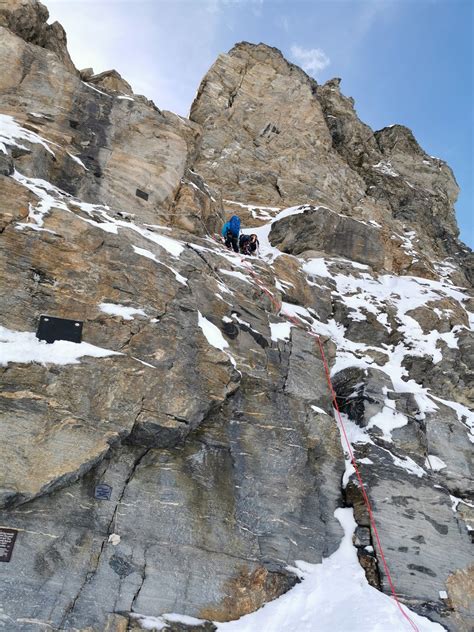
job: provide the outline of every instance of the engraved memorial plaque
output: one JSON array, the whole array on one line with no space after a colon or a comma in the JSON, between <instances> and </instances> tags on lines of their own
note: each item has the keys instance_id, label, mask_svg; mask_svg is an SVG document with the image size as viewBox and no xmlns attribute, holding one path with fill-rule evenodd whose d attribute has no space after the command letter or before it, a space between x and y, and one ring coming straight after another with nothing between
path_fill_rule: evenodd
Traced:
<instances>
[{"instance_id":1,"label":"engraved memorial plaque","mask_svg":"<svg viewBox=\"0 0 474 632\"><path fill-rule=\"evenodd\" d=\"M112 491L112 487L107 484L103 483L96 486L94 495L95 499L102 500L110 500Z\"/></svg>"},{"instance_id":2,"label":"engraved memorial plaque","mask_svg":"<svg viewBox=\"0 0 474 632\"><path fill-rule=\"evenodd\" d=\"M0 528L0 562L8 562L10 561L14 546L18 531L14 529Z\"/></svg>"}]
</instances>

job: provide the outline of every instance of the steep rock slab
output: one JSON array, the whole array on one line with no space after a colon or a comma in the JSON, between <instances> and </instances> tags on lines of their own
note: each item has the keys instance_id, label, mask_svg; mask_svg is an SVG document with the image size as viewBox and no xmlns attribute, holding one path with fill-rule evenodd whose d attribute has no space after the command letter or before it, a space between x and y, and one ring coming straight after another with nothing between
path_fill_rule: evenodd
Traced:
<instances>
[{"instance_id":1,"label":"steep rock slab","mask_svg":"<svg viewBox=\"0 0 474 632\"><path fill-rule=\"evenodd\" d=\"M272 224L269 238L272 245L278 246L282 251L296 255L309 250L319 251L328 255L339 255L358 262L369 265L375 269L381 269L384 265L385 254L383 248L382 232L375 226L341 215L323 207L311 207L302 213L296 214L279 220Z\"/></svg>"},{"instance_id":2,"label":"steep rock slab","mask_svg":"<svg viewBox=\"0 0 474 632\"><path fill-rule=\"evenodd\" d=\"M110 446L129 434L140 409L140 400L134 397L145 374L124 358L118 362L104 359L100 361L83 361L80 366L63 367L60 373L57 368L34 365L14 365L2 370L2 394L0 400L0 427L3 438L1 447L0 506L22 503L59 486L66 485L79 477L104 457Z\"/></svg>"},{"instance_id":3,"label":"steep rock slab","mask_svg":"<svg viewBox=\"0 0 474 632\"><path fill-rule=\"evenodd\" d=\"M238 392L219 409L215 409L195 435L190 435L185 444L168 450L119 446L100 464L74 484L1 515L1 523L20 530L13 560L0 570L6 576L7 611L14 632L30 617L62 628L101 631L114 612L145 612L156 615L172 610L221 620L234 618L251 611L285 591L295 581L284 569L301 558L317 562L337 548L341 530L332 515L340 500L340 476L343 465L338 432L331 416L312 410L311 405L328 408L328 397L324 390L324 373L300 376L298 395L287 373L302 352L301 341L262 345L258 354L252 353L257 319L250 314L250 324L243 326L232 340L232 352L239 358L247 354L251 360ZM112 485L111 502L94 500L94 488L99 482ZM304 351L316 362L316 349ZM14 581L19 574L26 574L28 580ZM38 610L38 594L42 605Z\"/></svg>"},{"instance_id":4,"label":"steep rock slab","mask_svg":"<svg viewBox=\"0 0 474 632\"><path fill-rule=\"evenodd\" d=\"M211 184L221 189L224 198L257 205L284 206L307 202L325 203L345 211L363 196L365 187L363 182L332 148L332 142L320 104L316 97L316 83L299 68L287 62L278 50L262 44L239 43L227 55L220 55L203 80L191 109L190 119L201 125L203 132L194 168Z\"/></svg>"},{"instance_id":5,"label":"steep rock slab","mask_svg":"<svg viewBox=\"0 0 474 632\"><path fill-rule=\"evenodd\" d=\"M468 576L471 544L469 534L453 507L452 492L468 498L472 483L472 451L466 437L466 428L461 424L453 410L440 405L439 411L423 415L416 400L411 393L394 393L390 378L379 369L364 370L352 367L335 374L334 382L341 411L348 415L348 425L353 438L353 450L369 495L385 554L400 597L418 612L426 614L451 630L468 630L473 612L462 605L453 614L450 603L441 598L456 573ZM372 529L355 476L349 475L346 490L348 501L354 503L356 520L362 529ZM388 579L380 562L373 580L388 592ZM375 546L372 540L364 543ZM466 590L471 591L467 582Z\"/></svg>"},{"instance_id":6,"label":"steep rock slab","mask_svg":"<svg viewBox=\"0 0 474 632\"><path fill-rule=\"evenodd\" d=\"M85 204L46 183L16 175L5 179L18 194L3 225L2 254L9 299L3 304L2 321L11 328L34 330L39 312L85 320L84 339L124 354L107 360L106 387L99 377L100 359L65 368L10 364L5 372L11 376L4 421L14 421L12 403L17 401L36 439L40 428L49 425L49 441L37 446L30 436L30 451L23 450L21 468L36 472L36 489L23 489L5 501L24 504L5 513L2 522L21 531L13 561L5 568L14 631L33 618L58 627L103 630L115 611L152 609L158 615L173 601L176 610L228 618L254 609L287 589L294 582L283 569L301 556L318 562L338 545L341 532L331 515L340 501L339 486L343 455L331 417L315 413L310 406L330 408L317 351L297 332L289 345L270 341L269 300L254 284L239 259L205 240L184 244L157 227L152 231L101 206ZM95 483L113 483L112 504L96 519L90 516ZM235 388L238 380L229 356L215 348L213 336L223 336L243 375L240 392L219 411L219 407ZM150 450L150 446L172 447L206 418L210 429L174 451ZM51 473L55 453L63 454L66 444L75 463L61 476ZM135 447L117 446L118 474L107 474L107 449L121 440L139 444ZM88 428L93 428L94 459L84 462ZM271 268L262 273L276 294ZM109 441L107 414L112 414L114 435ZM68 425L63 420L69 408L77 414ZM61 417L54 417L54 395L59 403ZM186 571L176 577L176 559ZM13 581L29 569L28 581ZM40 613L36 606L38 593L45 607ZM171 590L164 594L162 582L168 582ZM198 310L207 324L199 327ZM32 404L38 405L32 427ZM37 468L34 455L39 456L43 469ZM69 562L77 556L73 574ZM32 373L39 378L32 389ZM142 508L136 499L146 497ZM26 381L32 394L24 393ZM203 567L209 580L203 583ZM19 477L17 487L27 482Z\"/></svg>"},{"instance_id":7,"label":"steep rock slab","mask_svg":"<svg viewBox=\"0 0 474 632\"><path fill-rule=\"evenodd\" d=\"M41 142L30 143L23 137L13 151L16 169L25 175L39 177L86 201L106 204L148 223L169 223L168 210L173 206L177 224L181 223L181 214L199 218L200 222L194 225L195 232L204 233L209 219L211 231L215 228L211 218L219 215L220 201L201 180L193 182L200 198L188 197L185 205L181 198L175 204L175 198L182 187L187 165L191 161L199 133L199 126L173 114L160 111L146 100L97 89L69 72L53 53L25 41L8 30L1 28L0 51L6 67L0 78L0 114L15 117L15 121L40 137Z\"/></svg>"},{"instance_id":8,"label":"steep rock slab","mask_svg":"<svg viewBox=\"0 0 474 632\"><path fill-rule=\"evenodd\" d=\"M16 198L1 238L0 258L3 268L1 321L6 333L1 337L4 390L2 397L2 427L5 434L2 480L2 504L23 502L80 476L102 458L112 444L132 434L132 441L146 446L173 445L198 425L213 407L222 402L238 383L238 377L226 355L209 346L198 325L197 304L204 310L215 311L205 300L218 302L212 292L204 292L196 286L196 297L185 279L175 270L177 255L170 255L158 242L179 253L184 249L177 241L145 231L130 223L122 222L121 231L115 225L98 222L72 204L69 209L60 196L55 203L58 207L37 218L41 226L33 221L23 223L26 203L36 197L12 179L15 188L27 193ZM83 359L77 364L60 367L64 359L53 344L50 358L45 346L35 341L34 334L41 314L85 321L83 341L100 346L104 354L119 353L112 358ZM201 281L204 261L191 250L185 251L189 273ZM24 357L19 353L9 356L16 335L24 346ZM87 346L78 356L94 355ZM29 341L23 342L24 332L31 332ZM41 361L45 366L30 363Z\"/></svg>"}]
</instances>

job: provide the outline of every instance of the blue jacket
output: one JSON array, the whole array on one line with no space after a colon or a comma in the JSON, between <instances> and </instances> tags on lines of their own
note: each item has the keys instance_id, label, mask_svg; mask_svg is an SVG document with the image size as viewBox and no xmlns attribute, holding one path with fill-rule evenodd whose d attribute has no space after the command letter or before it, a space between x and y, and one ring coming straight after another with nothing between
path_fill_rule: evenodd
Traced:
<instances>
[{"instance_id":1,"label":"blue jacket","mask_svg":"<svg viewBox=\"0 0 474 632\"><path fill-rule=\"evenodd\" d=\"M228 231L230 231L234 237L238 237L240 232L240 217L233 215L229 221L225 223L222 229L222 237L226 237Z\"/></svg>"}]
</instances>

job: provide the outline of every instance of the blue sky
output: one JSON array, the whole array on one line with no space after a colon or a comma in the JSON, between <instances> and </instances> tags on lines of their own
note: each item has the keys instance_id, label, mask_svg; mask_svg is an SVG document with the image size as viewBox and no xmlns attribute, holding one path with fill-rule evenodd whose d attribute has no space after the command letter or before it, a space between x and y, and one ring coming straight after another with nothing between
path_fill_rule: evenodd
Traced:
<instances>
[{"instance_id":1,"label":"blue sky","mask_svg":"<svg viewBox=\"0 0 474 632\"><path fill-rule=\"evenodd\" d=\"M237 41L263 42L281 49L287 58L300 65L321 83L335 76L342 77L342 93L354 97L359 117L375 130L396 122L411 128L422 147L430 154L445 159L452 168L462 191L456 206L462 240L474 248L474 194L472 185L474 132L473 109L473 0L98 0L44 0L50 10L51 18L60 21L66 29L72 59L79 68L92 66L96 72L115 67L131 84L135 91L153 99L158 107L186 115L201 79L219 53L228 51Z\"/></svg>"}]
</instances>

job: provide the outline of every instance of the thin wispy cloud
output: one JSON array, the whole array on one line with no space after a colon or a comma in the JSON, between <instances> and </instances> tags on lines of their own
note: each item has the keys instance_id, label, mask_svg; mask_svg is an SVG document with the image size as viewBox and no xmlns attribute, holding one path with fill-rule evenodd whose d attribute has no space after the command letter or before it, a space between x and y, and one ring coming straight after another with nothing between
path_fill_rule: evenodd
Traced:
<instances>
[{"instance_id":1,"label":"thin wispy cloud","mask_svg":"<svg viewBox=\"0 0 474 632\"><path fill-rule=\"evenodd\" d=\"M207 0L206 7L207 12L212 13L218 13L224 10L229 7L237 7L241 8L246 6L251 9L254 15L259 16L261 15L261 11L264 0Z\"/></svg>"},{"instance_id":2,"label":"thin wispy cloud","mask_svg":"<svg viewBox=\"0 0 474 632\"><path fill-rule=\"evenodd\" d=\"M330 64L330 59L322 49L318 48L309 49L295 44L291 46L291 57L302 67L304 71L311 75L316 76Z\"/></svg>"},{"instance_id":3,"label":"thin wispy cloud","mask_svg":"<svg viewBox=\"0 0 474 632\"><path fill-rule=\"evenodd\" d=\"M360 9L354 20L351 37L358 43L366 38L369 33L377 24L381 20L389 19L397 9L396 4L392 2L380 2L380 0L370 0L360 5Z\"/></svg>"},{"instance_id":4,"label":"thin wispy cloud","mask_svg":"<svg viewBox=\"0 0 474 632\"><path fill-rule=\"evenodd\" d=\"M284 32L288 33L290 27L288 17L284 15L280 15L275 19L275 23L277 27L281 28Z\"/></svg>"}]
</instances>

